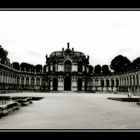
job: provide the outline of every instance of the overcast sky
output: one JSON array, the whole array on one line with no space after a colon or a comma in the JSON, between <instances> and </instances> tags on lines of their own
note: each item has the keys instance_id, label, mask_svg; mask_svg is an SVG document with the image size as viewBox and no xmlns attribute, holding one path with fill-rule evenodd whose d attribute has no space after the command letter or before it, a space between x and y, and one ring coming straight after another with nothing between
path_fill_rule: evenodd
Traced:
<instances>
[{"instance_id":1,"label":"overcast sky","mask_svg":"<svg viewBox=\"0 0 140 140\"><path fill-rule=\"evenodd\" d=\"M117 55L121 54L129 58L131 61L136 58L140 56L140 11L0 11L0 43L4 49L5 49L9 52L8 56L11 62L18 61L19 63L23 62L27 62L35 65L40 64L45 65L45 56L46 54L50 55L52 51L58 51L62 49L67 47L67 42L69 42L71 48L73 47L76 51L80 51L90 56L90 64L94 66L98 64L106 64L110 65L111 60Z\"/></svg>"}]
</instances>

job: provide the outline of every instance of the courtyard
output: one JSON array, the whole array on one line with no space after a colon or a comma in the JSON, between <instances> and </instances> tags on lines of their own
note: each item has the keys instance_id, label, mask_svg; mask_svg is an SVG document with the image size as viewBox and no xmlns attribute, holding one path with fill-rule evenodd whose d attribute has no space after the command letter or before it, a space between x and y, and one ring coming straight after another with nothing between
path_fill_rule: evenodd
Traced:
<instances>
[{"instance_id":1,"label":"courtyard","mask_svg":"<svg viewBox=\"0 0 140 140\"><path fill-rule=\"evenodd\" d=\"M33 104L20 108L20 110L11 114L0 119L0 129L48 129L46 130L53 129L140 129L140 106L137 105L136 102L125 102L110 100L106 98L113 97L126 97L127 99L127 94L100 93L75 93L67 92L65 93L17 93L3 94L9 96L27 96L44 97L43 99L33 102Z\"/></svg>"}]
</instances>

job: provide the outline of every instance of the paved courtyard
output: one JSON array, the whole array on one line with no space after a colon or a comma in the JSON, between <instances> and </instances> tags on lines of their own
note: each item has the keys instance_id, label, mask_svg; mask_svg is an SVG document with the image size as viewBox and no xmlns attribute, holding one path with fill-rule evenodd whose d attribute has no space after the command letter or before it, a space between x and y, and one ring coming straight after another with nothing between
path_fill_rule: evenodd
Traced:
<instances>
[{"instance_id":1,"label":"paved courtyard","mask_svg":"<svg viewBox=\"0 0 140 140\"><path fill-rule=\"evenodd\" d=\"M137 105L136 102L125 102L110 100L106 98L111 97L127 97L127 95L117 94L113 94L105 93L107 94L99 93L67 93L24 93L6 94L3 95L22 96L40 96L45 98L38 101L34 101L33 104L20 108L20 110L0 119L0 129L140 129L140 106Z\"/></svg>"}]
</instances>

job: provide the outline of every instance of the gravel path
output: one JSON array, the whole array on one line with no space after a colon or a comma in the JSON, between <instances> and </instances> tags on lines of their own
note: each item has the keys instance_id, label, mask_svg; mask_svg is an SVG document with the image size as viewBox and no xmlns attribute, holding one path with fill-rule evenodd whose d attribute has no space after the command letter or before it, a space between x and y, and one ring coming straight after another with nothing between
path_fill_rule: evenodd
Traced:
<instances>
[{"instance_id":1,"label":"gravel path","mask_svg":"<svg viewBox=\"0 0 140 140\"><path fill-rule=\"evenodd\" d=\"M13 94L5 94L3 95L20 96L40 96L45 98L38 101L34 101L33 104L20 108L20 110L0 119L0 129L140 129L140 106L136 105L136 102L123 102L106 99L109 97L127 97L127 95L117 94L101 94L73 93L18 93Z\"/></svg>"}]
</instances>

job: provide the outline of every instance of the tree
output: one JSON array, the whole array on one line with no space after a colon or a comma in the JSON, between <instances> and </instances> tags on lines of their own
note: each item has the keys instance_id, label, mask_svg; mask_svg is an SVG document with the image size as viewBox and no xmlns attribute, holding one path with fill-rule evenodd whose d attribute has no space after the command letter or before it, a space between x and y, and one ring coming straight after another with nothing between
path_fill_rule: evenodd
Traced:
<instances>
[{"instance_id":1,"label":"tree","mask_svg":"<svg viewBox=\"0 0 140 140\"><path fill-rule=\"evenodd\" d=\"M19 70L20 70L20 66L18 62L13 62L12 64L14 69Z\"/></svg>"},{"instance_id":2,"label":"tree","mask_svg":"<svg viewBox=\"0 0 140 140\"><path fill-rule=\"evenodd\" d=\"M89 68L89 73L92 73L93 71L93 66L90 65Z\"/></svg>"},{"instance_id":3,"label":"tree","mask_svg":"<svg viewBox=\"0 0 140 140\"><path fill-rule=\"evenodd\" d=\"M115 73L119 72L123 72L127 71L131 64L130 60L128 58L121 55L119 55L115 57L111 62L110 68L113 70L114 70Z\"/></svg>"},{"instance_id":4,"label":"tree","mask_svg":"<svg viewBox=\"0 0 140 140\"><path fill-rule=\"evenodd\" d=\"M46 73L46 67L48 66L44 65L43 70L44 73Z\"/></svg>"},{"instance_id":5,"label":"tree","mask_svg":"<svg viewBox=\"0 0 140 140\"><path fill-rule=\"evenodd\" d=\"M0 58L5 60L7 58L8 52L1 47L1 44L0 47Z\"/></svg>"},{"instance_id":6,"label":"tree","mask_svg":"<svg viewBox=\"0 0 140 140\"><path fill-rule=\"evenodd\" d=\"M107 65L103 65L102 68L102 74L105 75L111 75L111 71L109 70L109 66Z\"/></svg>"},{"instance_id":7,"label":"tree","mask_svg":"<svg viewBox=\"0 0 140 140\"><path fill-rule=\"evenodd\" d=\"M23 64L22 62L20 66L22 71L29 71L34 72L34 65L32 65L28 63L23 62Z\"/></svg>"},{"instance_id":8,"label":"tree","mask_svg":"<svg viewBox=\"0 0 140 140\"><path fill-rule=\"evenodd\" d=\"M95 66L94 71L95 75L101 75L101 64L100 66L99 64Z\"/></svg>"},{"instance_id":9,"label":"tree","mask_svg":"<svg viewBox=\"0 0 140 140\"><path fill-rule=\"evenodd\" d=\"M131 69L135 70L140 69L140 57L138 57L132 61L131 65Z\"/></svg>"},{"instance_id":10,"label":"tree","mask_svg":"<svg viewBox=\"0 0 140 140\"><path fill-rule=\"evenodd\" d=\"M39 64L34 67L34 68L36 71L37 72L42 72L42 65Z\"/></svg>"}]
</instances>

